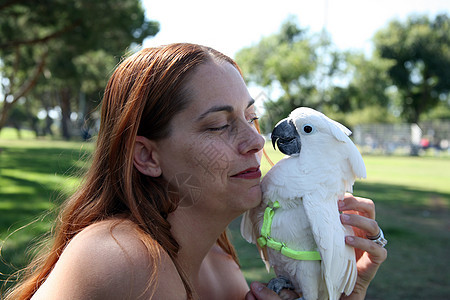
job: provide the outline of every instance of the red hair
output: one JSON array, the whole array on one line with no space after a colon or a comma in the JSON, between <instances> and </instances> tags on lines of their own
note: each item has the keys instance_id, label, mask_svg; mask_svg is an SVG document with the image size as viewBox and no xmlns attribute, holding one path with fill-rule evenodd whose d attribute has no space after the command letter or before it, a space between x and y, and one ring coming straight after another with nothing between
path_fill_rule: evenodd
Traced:
<instances>
[{"instance_id":1,"label":"red hair","mask_svg":"<svg viewBox=\"0 0 450 300\"><path fill-rule=\"evenodd\" d=\"M6 299L29 299L47 278L65 248L75 235L91 224L108 219L120 220L126 218L134 223L141 239L147 247L151 261L155 267L149 285L153 284L157 278L157 270L161 249L171 257L180 275L189 298L193 298L193 290L177 259L179 245L172 235L167 216L177 208L177 199L170 198L167 189L167 182L161 177L156 178L143 175L134 166L133 161L135 137L140 134L154 141L168 136L170 132L169 124L173 117L187 106L189 99L185 84L188 77L196 67L208 61L215 60L228 62L241 72L236 63L228 57L210 48L191 44L173 44L166 46L144 49L124 60L116 69L106 86L101 111L101 125L91 165L79 190L67 200L58 218L51 251L42 254L26 269L24 279L11 290ZM238 263L235 250L231 244L225 230L216 242Z\"/></svg>"}]
</instances>

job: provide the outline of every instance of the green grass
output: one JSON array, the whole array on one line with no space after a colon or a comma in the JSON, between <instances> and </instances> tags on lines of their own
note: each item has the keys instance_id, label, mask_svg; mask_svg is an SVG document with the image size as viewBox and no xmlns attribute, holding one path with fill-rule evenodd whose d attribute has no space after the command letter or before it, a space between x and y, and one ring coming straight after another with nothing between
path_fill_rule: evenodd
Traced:
<instances>
[{"instance_id":1,"label":"green grass","mask_svg":"<svg viewBox=\"0 0 450 300\"><path fill-rule=\"evenodd\" d=\"M17 140L15 132L11 130L3 130L0 139L0 245L1 249L0 274L0 279L4 280L12 273L25 265L29 259L28 251L35 240L50 230L55 216L55 212L61 199L66 198L72 191L79 181L75 174L82 172L86 155L93 145L76 142L72 142L41 140L35 140L31 134L23 133L23 140Z\"/></svg>"},{"instance_id":2,"label":"green grass","mask_svg":"<svg viewBox=\"0 0 450 300\"><path fill-rule=\"evenodd\" d=\"M10 128L5 128L1 131L0 132L0 139L7 140L15 140L18 138L18 134L17 130ZM30 139L35 137L35 135L32 131L28 130L21 130L20 133L22 138L25 139Z\"/></svg>"},{"instance_id":3,"label":"green grass","mask_svg":"<svg viewBox=\"0 0 450 300\"><path fill-rule=\"evenodd\" d=\"M373 199L377 208L377 220L384 231L389 242L387 246L389 257L380 269L369 290L367 299L448 299L450 294L450 274L449 270L450 260L448 254L450 235L450 158L363 156L367 167L368 179L356 182L354 194ZM35 240L50 229L59 203L75 188L79 180L75 175L85 168L85 154L91 150L94 145L88 143L38 140L29 137L17 141L15 133L2 131L0 139L0 242L3 246L2 255L4 262L0 262L0 273L9 274L24 265L28 260L27 250ZM233 240L238 252L244 274L248 281L259 280L266 281L272 277L273 273L267 274L254 245L250 245L240 237L238 218L229 225ZM268 155L275 161L281 158L280 154L267 146ZM269 166L263 158L262 172L268 171ZM31 222L34 223L18 231L13 231Z\"/></svg>"}]
</instances>

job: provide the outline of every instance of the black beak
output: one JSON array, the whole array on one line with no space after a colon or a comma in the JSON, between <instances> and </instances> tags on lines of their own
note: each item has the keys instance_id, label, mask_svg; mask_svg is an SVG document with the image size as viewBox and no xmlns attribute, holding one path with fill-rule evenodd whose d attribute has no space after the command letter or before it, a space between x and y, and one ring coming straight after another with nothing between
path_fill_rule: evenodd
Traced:
<instances>
[{"instance_id":1,"label":"black beak","mask_svg":"<svg viewBox=\"0 0 450 300\"><path fill-rule=\"evenodd\" d=\"M300 137L292 120L282 119L274 128L271 136L272 140L272 144L275 150L275 144L277 144L279 150L283 153L287 155L299 154L301 149L301 142Z\"/></svg>"}]
</instances>

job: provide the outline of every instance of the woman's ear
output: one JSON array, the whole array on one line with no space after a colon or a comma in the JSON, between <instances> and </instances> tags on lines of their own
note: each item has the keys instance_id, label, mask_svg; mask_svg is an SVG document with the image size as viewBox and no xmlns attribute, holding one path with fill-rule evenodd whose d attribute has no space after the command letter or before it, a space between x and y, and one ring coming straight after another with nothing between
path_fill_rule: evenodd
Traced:
<instances>
[{"instance_id":1,"label":"woman's ear","mask_svg":"<svg viewBox=\"0 0 450 300\"><path fill-rule=\"evenodd\" d=\"M155 142L148 139L142 136L136 136L134 148L134 166L143 174L153 177L159 177L162 173L159 163Z\"/></svg>"}]
</instances>

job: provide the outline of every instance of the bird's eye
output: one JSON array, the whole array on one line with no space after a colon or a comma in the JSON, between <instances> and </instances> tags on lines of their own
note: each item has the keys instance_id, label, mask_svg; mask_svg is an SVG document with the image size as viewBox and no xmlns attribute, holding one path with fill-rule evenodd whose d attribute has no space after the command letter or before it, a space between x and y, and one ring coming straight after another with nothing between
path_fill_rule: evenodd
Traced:
<instances>
[{"instance_id":1,"label":"bird's eye","mask_svg":"<svg viewBox=\"0 0 450 300\"><path fill-rule=\"evenodd\" d=\"M303 132L307 134L309 134L313 132L314 131L314 127L311 125L307 124L303 126Z\"/></svg>"}]
</instances>

